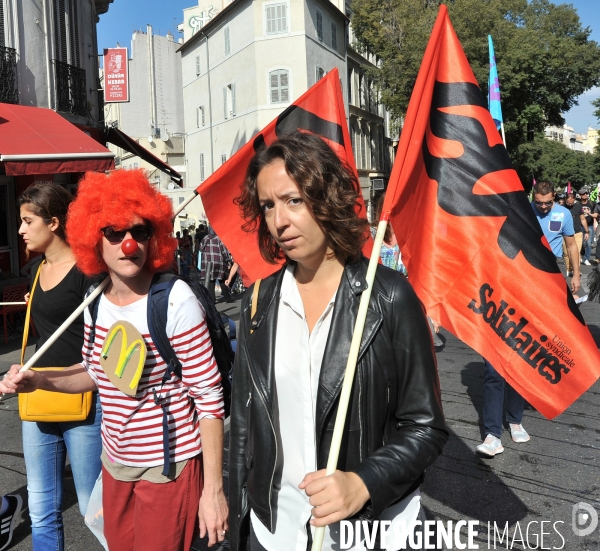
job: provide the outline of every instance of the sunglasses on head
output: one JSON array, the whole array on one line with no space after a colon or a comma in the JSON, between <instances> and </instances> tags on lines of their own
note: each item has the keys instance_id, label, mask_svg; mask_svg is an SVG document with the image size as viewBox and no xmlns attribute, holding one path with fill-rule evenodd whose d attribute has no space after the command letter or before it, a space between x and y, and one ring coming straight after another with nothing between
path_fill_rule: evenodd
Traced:
<instances>
[{"instance_id":1,"label":"sunglasses on head","mask_svg":"<svg viewBox=\"0 0 600 551\"><path fill-rule=\"evenodd\" d=\"M129 232L134 240L139 243L146 242L152 235L154 230L151 225L139 224L130 228L122 230L116 230L111 226L100 228L105 238L112 244L118 244L122 242L128 232Z\"/></svg>"}]
</instances>

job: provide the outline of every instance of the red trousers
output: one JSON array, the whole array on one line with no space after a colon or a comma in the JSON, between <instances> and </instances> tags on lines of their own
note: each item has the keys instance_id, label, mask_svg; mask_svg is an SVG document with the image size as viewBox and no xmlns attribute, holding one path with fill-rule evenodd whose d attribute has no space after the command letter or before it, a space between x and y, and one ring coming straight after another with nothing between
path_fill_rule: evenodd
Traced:
<instances>
[{"instance_id":1,"label":"red trousers","mask_svg":"<svg viewBox=\"0 0 600 551\"><path fill-rule=\"evenodd\" d=\"M110 551L189 551L199 532L198 508L203 485L201 462L199 458L189 459L186 466L177 479L163 484L157 484L142 480L137 482L122 482L115 479L102 467L103 492L104 532Z\"/></svg>"}]
</instances>

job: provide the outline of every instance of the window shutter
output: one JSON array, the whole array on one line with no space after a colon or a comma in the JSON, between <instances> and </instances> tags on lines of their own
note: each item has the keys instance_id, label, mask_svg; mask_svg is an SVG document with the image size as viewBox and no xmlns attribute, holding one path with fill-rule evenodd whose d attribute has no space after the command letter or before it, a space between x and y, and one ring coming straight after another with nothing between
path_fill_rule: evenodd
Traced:
<instances>
[{"instance_id":1,"label":"window shutter","mask_svg":"<svg viewBox=\"0 0 600 551\"><path fill-rule=\"evenodd\" d=\"M204 160L204 153L200 153L200 181L204 181L205 177Z\"/></svg>"},{"instance_id":2,"label":"window shutter","mask_svg":"<svg viewBox=\"0 0 600 551\"><path fill-rule=\"evenodd\" d=\"M230 30L228 26L224 30L225 51L225 55L229 55L230 53Z\"/></svg>"},{"instance_id":3,"label":"window shutter","mask_svg":"<svg viewBox=\"0 0 600 551\"><path fill-rule=\"evenodd\" d=\"M323 41L323 14L317 10L316 15L316 30L319 41Z\"/></svg>"},{"instance_id":4,"label":"window shutter","mask_svg":"<svg viewBox=\"0 0 600 551\"><path fill-rule=\"evenodd\" d=\"M337 27L336 23L332 21L331 24L331 48L337 51Z\"/></svg>"},{"instance_id":5,"label":"window shutter","mask_svg":"<svg viewBox=\"0 0 600 551\"><path fill-rule=\"evenodd\" d=\"M201 125L204 126L205 126L205 110L204 106L202 106L200 107L201 113Z\"/></svg>"},{"instance_id":6,"label":"window shutter","mask_svg":"<svg viewBox=\"0 0 600 551\"><path fill-rule=\"evenodd\" d=\"M287 32L287 4L281 4L277 6L278 31L279 32Z\"/></svg>"},{"instance_id":7,"label":"window shutter","mask_svg":"<svg viewBox=\"0 0 600 551\"><path fill-rule=\"evenodd\" d=\"M283 102L289 102L289 78L288 71L280 70L280 100Z\"/></svg>"},{"instance_id":8,"label":"window shutter","mask_svg":"<svg viewBox=\"0 0 600 551\"><path fill-rule=\"evenodd\" d=\"M201 127L200 126L200 107L198 107L197 110L197 118L196 116L197 128Z\"/></svg>"},{"instance_id":9,"label":"window shutter","mask_svg":"<svg viewBox=\"0 0 600 551\"><path fill-rule=\"evenodd\" d=\"M195 57L196 71L196 76L199 76L201 72L200 60L200 56L199 55Z\"/></svg>"},{"instance_id":10,"label":"window shutter","mask_svg":"<svg viewBox=\"0 0 600 551\"><path fill-rule=\"evenodd\" d=\"M222 154L221 157L221 161L222 165L225 164L226 160L227 160L227 156L226 154Z\"/></svg>"},{"instance_id":11,"label":"window shutter","mask_svg":"<svg viewBox=\"0 0 600 551\"><path fill-rule=\"evenodd\" d=\"M4 47L5 45L5 38L4 17L4 8L3 4L4 0L0 0L0 47Z\"/></svg>"},{"instance_id":12,"label":"window shutter","mask_svg":"<svg viewBox=\"0 0 600 551\"><path fill-rule=\"evenodd\" d=\"M226 85L223 89L223 93L224 109L224 118L226 119L228 118L227 99L227 87Z\"/></svg>"},{"instance_id":13,"label":"window shutter","mask_svg":"<svg viewBox=\"0 0 600 551\"><path fill-rule=\"evenodd\" d=\"M236 116L236 100L235 83L230 84L231 96L231 112L232 116Z\"/></svg>"},{"instance_id":14,"label":"window shutter","mask_svg":"<svg viewBox=\"0 0 600 551\"><path fill-rule=\"evenodd\" d=\"M71 55L70 64L75 66L80 67L79 35L78 16L77 4L79 0L69 0L69 15L70 53Z\"/></svg>"},{"instance_id":15,"label":"window shutter","mask_svg":"<svg viewBox=\"0 0 600 551\"><path fill-rule=\"evenodd\" d=\"M270 85L271 103L275 103L279 102L279 71L274 71L270 73Z\"/></svg>"},{"instance_id":16,"label":"window shutter","mask_svg":"<svg viewBox=\"0 0 600 551\"><path fill-rule=\"evenodd\" d=\"M271 34L275 33L275 27L276 21L275 23L276 15L275 17L276 10L276 6L266 6L267 29L266 30L267 34Z\"/></svg>"},{"instance_id":17,"label":"window shutter","mask_svg":"<svg viewBox=\"0 0 600 551\"><path fill-rule=\"evenodd\" d=\"M55 36L55 59L67 63L67 47L66 26L65 15L66 17L65 4L65 0L54 0L53 5L54 26Z\"/></svg>"}]
</instances>

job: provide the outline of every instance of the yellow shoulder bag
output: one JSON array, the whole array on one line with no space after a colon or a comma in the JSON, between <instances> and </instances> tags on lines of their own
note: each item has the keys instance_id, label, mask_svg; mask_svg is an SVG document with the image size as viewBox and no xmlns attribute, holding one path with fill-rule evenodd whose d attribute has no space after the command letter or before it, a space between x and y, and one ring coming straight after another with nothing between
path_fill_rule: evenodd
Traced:
<instances>
[{"instance_id":1,"label":"yellow shoulder bag","mask_svg":"<svg viewBox=\"0 0 600 551\"><path fill-rule=\"evenodd\" d=\"M92 398L92 391L75 394L60 393L40 390L29 393L22 393L18 395L20 417L23 421L40 422L59 422L82 421L88 417L91 408ZM42 261L37 271L31 291L27 307L23 336L21 358L20 362L23 366L28 337L30 321L30 314L34 291L38 281L42 264L46 261ZM59 371L65 369L58 367L50 367L48 368L33 368L40 371L47 370Z\"/></svg>"}]
</instances>

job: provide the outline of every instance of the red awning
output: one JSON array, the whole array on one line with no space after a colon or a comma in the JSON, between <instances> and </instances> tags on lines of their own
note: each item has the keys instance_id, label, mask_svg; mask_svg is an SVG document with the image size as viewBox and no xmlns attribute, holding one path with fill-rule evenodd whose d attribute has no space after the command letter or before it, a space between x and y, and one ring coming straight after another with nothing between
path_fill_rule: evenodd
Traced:
<instances>
[{"instance_id":1,"label":"red awning","mask_svg":"<svg viewBox=\"0 0 600 551\"><path fill-rule=\"evenodd\" d=\"M0 161L4 167L7 175L13 176L39 174L51 174L71 172L102 171L114 169L114 154L95 140L55 112L49 109L0 103Z\"/></svg>"}]
</instances>

